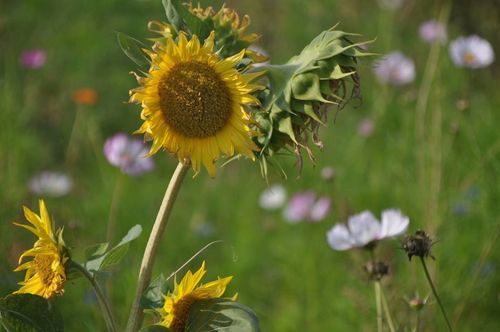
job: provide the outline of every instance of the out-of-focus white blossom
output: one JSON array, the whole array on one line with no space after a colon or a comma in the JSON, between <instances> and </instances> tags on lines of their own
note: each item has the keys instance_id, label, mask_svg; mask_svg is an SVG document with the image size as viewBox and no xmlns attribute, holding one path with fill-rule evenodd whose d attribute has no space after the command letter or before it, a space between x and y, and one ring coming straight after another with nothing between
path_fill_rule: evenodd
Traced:
<instances>
[{"instance_id":1,"label":"out-of-focus white blossom","mask_svg":"<svg viewBox=\"0 0 500 332\"><path fill-rule=\"evenodd\" d=\"M487 40L483 39L475 35L465 37L459 37L451 42L449 48L449 53L454 64L459 67L463 67L475 69L489 66L494 60L494 52L492 46Z\"/></svg>"},{"instance_id":2,"label":"out-of-focus white blossom","mask_svg":"<svg viewBox=\"0 0 500 332\"><path fill-rule=\"evenodd\" d=\"M264 190L260 195L259 200L259 204L263 209L272 210L277 209L282 207L286 200L287 196L286 189L280 184L276 184Z\"/></svg>"},{"instance_id":3,"label":"out-of-focus white blossom","mask_svg":"<svg viewBox=\"0 0 500 332\"><path fill-rule=\"evenodd\" d=\"M40 196L47 196L58 197L66 195L73 187L73 182L71 178L67 175L60 172L55 172L45 171L36 175L29 180L28 186L30 191Z\"/></svg>"},{"instance_id":4,"label":"out-of-focus white blossom","mask_svg":"<svg viewBox=\"0 0 500 332\"><path fill-rule=\"evenodd\" d=\"M347 250L358 247L363 247L376 241L401 235L408 229L409 223L409 218L401 213L399 210L391 209L382 211L382 220L380 223L370 211L365 211L349 217L347 226L344 224L336 224L327 233L327 240L329 245L336 250Z\"/></svg>"},{"instance_id":5,"label":"out-of-focus white blossom","mask_svg":"<svg viewBox=\"0 0 500 332\"><path fill-rule=\"evenodd\" d=\"M414 81L415 77L415 66L413 61L400 52L396 51L387 54L379 61L374 65L374 72L380 82L395 85L405 85Z\"/></svg>"}]
</instances>

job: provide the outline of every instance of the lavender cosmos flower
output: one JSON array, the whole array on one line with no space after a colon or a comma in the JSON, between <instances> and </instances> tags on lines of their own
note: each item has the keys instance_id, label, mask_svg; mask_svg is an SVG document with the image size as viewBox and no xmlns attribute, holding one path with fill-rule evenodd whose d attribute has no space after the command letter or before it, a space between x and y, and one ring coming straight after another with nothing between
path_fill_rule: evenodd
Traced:
<instances>
[{"instance_id":1,"label":"lavender cosmos flower","mask_svg":"<svg viewBox=\"0 0 500 332\"><path fill-rule=\"evenodd\" d=\"M422 40L430 43L437 42L444 44L447 39L447 34L446 27L440 22L436 20L430 20L421 24L419 30L419 34Z\"/></svg>"},{"instance_id":2,"label":"lavender cosmos flower","mask_svg":"<svg viewBox=\"0 0 500 332\"><path fill-rule=\"evenodd\" d=\"M412 60L401 53L396 51L385 55L382 60L378 61L374 67L374 71L379 81L390 84L395 85L405 85L411 83L415 78L415 66Z\"/></svg>"},{"instance_id":3,"label":"lavender cosmos flower","mask_svg":"<svg viewBox=\"0 0 500 332\"><path fill-rule=\"evenodd\" d=\"M409 224L409 218L405 216L398 210L392 209L382 211L382 223L379 222L370 211L365 211L349 217L347 226L343 224L336 224L331 230L327 232L327 240L330 246L336 250L346 250L358 247L363 247L375 241L398 236L406 232Z\"/></svg>"},{"instance_id":4,"label":"lavender cosmos flower","mask_svg":"<svg viewBox=\"0 0 500 332\"><path fill-rule=\"evenodd\" d=\"M56 172L45 171L38 174L31 178L28 184L29 190L39 196L47 196L58 197L66 195L72 188L73 182L71 178L64 173Z\"/></svg>"},{"instance_id":5,"label":"lavender cosmos flower","mask_svg":"<svg viewBox=\"0 0 500 332\"><path fill-rule=\"evenodd\" d=\"M465 37L459 37L451 42L449 48L449 53L454 64L459 67L463 67L475 69L489 66L494 60L494 54L492 46L487 40L483 39L475 35Z\"/></svg>"},{"instance_id":6,"label":"lavender cosmos flower","mask_svg":"<svg viewBox=\"0 0 500 332\"><path fill-rule=\"evenodd\" d=\"M40 68L45 64L46 58L46 54L44 50L40 49L33 49L31 50L27 50L23 52L20 56L19 60L21 64L24 68L32 69L36 69Z\"/></svg>"},{"instance_id":7,"label":"lavender cosmos flower","mask_svg":"<svg viewBox=\"0 0 500 332\"><path fill-rule=\"evenodd\" d=\"M331 207L331 203L329 198L325 196L317 199L315 192L309 191L295 193L284 210L283 215L286 220L291 223L297 223L303 221L309 221L318 222L324 219L328 214Z\"/></svg>"},{"instance_id":8,"label":"lavender cosmos flower","mask_svg":"<svg viewBox=\"0 0 500 332\"><path fill-rule=\"evenodd\" d=\"M373 133L375 126L373 120L372 120L368 118L363 118L365 119L362 119L358 126L358 135L364 138L366 138L370 137Z\"/></svg>"},{"instance_id":9,"label":"lavender cosmos flower","mask_svg":"<svg viewBox=\"0 0 500 332\"><path fill-rule=\"evenodd\" d=\"M323 196L318 199L311 208L309 214L308 219L313 222L318 222L323 220L328 214L331 208L331 201L329 197Z\"/></svg>"},{"instance_id":10,"label":"lavender cosmos flower","mask_svg":"<svg viewBox=\"0 0 500 332\"><path fill-rule=\"evenodd\" d=\"M146 156L149 150L141 140L130 138L125 134L119 133L107 139L104 145L104 153L107 159L111 164L120 168L123 173L136 176L152 170L155 167L152 158Z\"/></svg>"},{"instance_id":11,"label":"lavender cosmos flower","mask_svg":"<svg viewBox=\"0 0 500 332\"><path fill-rule=\"evenodd\" d=\"M287 194L285 188L280 184L276 184L264 190L260 195L259 200L259 204L263 209L270 210L274 210L282 207L286 200Z\"/></svg>"},{"instance_id":12,"label":"lavender cosmos flower","mask_svg":"<svg viewBox=\"0 0 500 332\"><path fill-rule=\"evenodd\" d=\"M330 166L325 166L321 171L321 175L322 179L326 180L330 180L334 178L335 174L335 170L334 168Z\"/></svg>"}]
</instances>

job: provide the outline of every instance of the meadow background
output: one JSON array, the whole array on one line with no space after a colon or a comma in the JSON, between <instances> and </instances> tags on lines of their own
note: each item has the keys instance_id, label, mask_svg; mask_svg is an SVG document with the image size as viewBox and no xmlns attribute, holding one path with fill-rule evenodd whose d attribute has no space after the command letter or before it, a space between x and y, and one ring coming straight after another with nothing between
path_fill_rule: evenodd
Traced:
<instances>
[{"instance_id":1,"label":"meadow background","mask_svg":"<svg viewBox=\"0 0 500 332\"><path fill-rule=\"evenodd\" d=\"M197 178L187 176L162 243L154 274L170 274L206 243L219 239L225 242L211 246L189 266L196 270L203 259L207 260L208 277L234 275L228 293L239 292L239 301L256 310L263 331L375 331L373 289L361 267L368 258L363 251L335 252L326 243L326 232L335 222L344 222L349 215L368 209L379 215L381 210L395 206L411 217L410 230L426 229L437 241L432 251L437 260L429 262L438 290L457 331L500 331L499 218L500 125L499 60L486 69L470 70L456 67L449 58L447 44L441 48L425 114L423 138L415 136L416 107L423 77L430 46L418 38L419 24L438 15L442 1L408 1L396 11L381 9L375 1L293 0L227 0L227 5L253 17L253 31L262 35L261 46L269 52L273 63L281 63L301 50L315 35L341 21L339 29L362 34L364 39L376 39L369 50L382 54L398 49L415 61L417 76L413 83L399 88L378 83L372 69L376 56L360 61L363 102L355 101L336 115L322 131L325 151L316 150L317 166L306 163L300 178L294 166L294 157L281 157L289 179L272 170L268 182L284 184L290 197L295 191L312 190L332 198L332 210L323 222L291 224L285 221L280 210L267 212L258 206L259 195L267 186L256 163L243 160L222 168L214 180L203 171ZM104 276L119 323L125 324L145 243L176 161L165 153L155 154L156 170L138 177L128 177L109 164L101 150L106 138L118 132L131 133L140 126L139 106L126 103L129 89L137 85L128 72L137 68L122 52L116 40L116 30L141 39L152 37L145 26L148 20L165 18L160 0L14 1L0 0L0 253L0 295L14 291L23 275L13 272L20 251L31 246L34 238L11 223L23 220L22 205L38 211L37 196L27 189L29 178L43 170L65 171L75 180L72 192L60 198L43 197L56 223L65 228L65 238L76 259L83 259L85 247L104 241L111 205L115 206L116 229L112 237L117 242L133 224L142 224L144 231L120 266ZM418 263L408 261L397 241L387 241L380 246L381 257L391 262L391 275L382 282L396 320L405 324L414 322L414 314L403 300L418 291L422 297L431 294ZM499 1L462 1L454 1L447 33L450 40L462 35L477 34L490 41L499 57ZM67 331L100 331L105 328L90 288L81 279L67 284L65 296L55 299L65 318ZM43 48L47 54L46 65L34 71L20 66L19 54L30 48ZM443 331L446 327L432 296L422 314L425 331ZM94 105L75 104L71 94L81 88L93 88L99 96ZM367 117L375 123L373 133L366 138L358 132L359 123ZM321 169L327 165L335 168L335 178L328 182L321 178ZM201 1L202 5L221 6L221 1Z\"/></svg>"}]
</instances>

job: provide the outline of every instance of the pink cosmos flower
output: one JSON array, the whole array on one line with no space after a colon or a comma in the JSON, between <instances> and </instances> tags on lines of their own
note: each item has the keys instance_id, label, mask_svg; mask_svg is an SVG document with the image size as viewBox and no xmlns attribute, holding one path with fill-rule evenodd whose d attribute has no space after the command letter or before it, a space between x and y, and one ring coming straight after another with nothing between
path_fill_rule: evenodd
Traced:
<instances>
[{"instance_id":1,"label":"pink cosmos flower","mask_svg":"<svg viewBox=\"0 0 500 332\"><path fill-rule=\"evenodd\" d=\"M436 20L430 20L421 24L419 30L419 34L421 39L429 43L438 42L442 44L446 42L447 38L447 34L446 27L440 22Z\"/></svg>"},{"instance_id":2,"label":"pink cosmos flower","mask_svg":"<svg viewBox=\"0 0 500 332\"><path fill-rule=\"evenodd\" d=\"M373 133L375 126L373 120L372 120L368 118L363 118L365 119L362 119L358 126L358 135L364 138L366 138L370 137Z\"/></svg>"},{"instance_id":3,"label":"pink cosmos flower","mask_svg":"<svg viewBox=\"0 0 500 332\"><path fill-rule=\"evenodd\" d=\"M146 156L149 150L149 148L140 140L128 137L126 134L119 133L107 139L104 145L104 153L107 159L112 165L120 168L123 173L130 175L137 176L154 169L154 162L152 158Z\"/></svg>"},{"instance_id":4,"label":"pink cosmos flower","mask_svg":"<svg viewBox=\"0 0 500 332\"><path fill-rule=\"evenodd\" d=\"M32 50L27 50L23 52L20 56L19 60L21 64L24 68L31 69L37 69L42 68L46 61L46 54L44 50L40 49L30 49Z\"/></svg>"},{"instance_id":5,"label":"pink cosmos flower","mask_svg":"<svg viewBox=\"0 0 500 332\"><path fill-rule=\"evenodd\" d=\"M317 198L315 193L311 191L307 191L303 192L299 192L293 195L291 199L283 211L283 215L286 220L291 223L298 223L302 221L307 221L318 222L324 219L329 213L331 206L331 202L329 198L325 196L318 199Z\"/></svg>"}]
</instances>

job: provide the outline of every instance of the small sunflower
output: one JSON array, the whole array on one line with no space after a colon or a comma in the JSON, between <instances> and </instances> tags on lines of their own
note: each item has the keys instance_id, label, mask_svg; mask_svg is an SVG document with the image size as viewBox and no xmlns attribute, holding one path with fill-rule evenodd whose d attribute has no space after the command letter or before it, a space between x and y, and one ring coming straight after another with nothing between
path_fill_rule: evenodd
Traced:
<instances>
[{"instance_id":1,"label":"small sunflower","mask_svg":"<svg viewBox=\"0 0 500 332\"><path fill-rule=\"evenodd\" d=\"M65 265L69 258L62 237L62 229L57 230L55 234L52 229L51 221L46 208L44 201L40 199L39 203L40 215L35 213L26 207L23 207L25 216L28 221L31 225L15 223L14 224L24 228L35 234L38 238L33 247L22 254L19 259L19 265L14 271L16 272L26 270L25 280L19 283L22 287L18 290L14 292L15 294L28 293L41 296L47 299L51 298L56 294L61 295L64 291L64 284L66 280ZM33 257L32 260L21 264L22 260L26 257Z\"/></svg>"},{"instance_id":2,"label":"small sunflower","mask_svg":"<svg viewBox=\"0 0 500 332\"><path fill-rule=\"evenodd\" d=\"M193 274L191 271L188 271L179 284L175 283L175 285L173 293L168 293L165 297L165 303L163 307L160 311L162 318L160 325L170 328L174 332L182 332L184 330L191 306L199 300L205 300L219 298L224 294L226 287L232 279L232 276L227 277L198 286L202 278L206 272L205 267L205 262L203 262L199 270Z\"/></svg>"},{"instance_id":3,"label":"small sunflower","mask_svg":"<svg viewBox=\"0 0 500 332\"><path fill-rule=\"evenodd\" d=\"M249 83L259 75L240 73L235 67L245 55L245 50L222 60L218 54L213 52L214 40L213 31L202 46L196 34L188 41L185 33L181 32L177 43L169 36L162 42L156 43L149 55L151 59L151 66L146 77L137 77L141 87L131 90L130 101L141 103L142 107L141 119L145 121L136 132L145 134L146 139L151 139L153 143L149 154L152 155L162 148L174 154L181 161L189 159L195 172L199 172L201 163L205 166L210 176L215 176L216 172L214 162L222 156L229 157L239 153L253 159L257 147L252 140L253 132L248 128L252 117L244 110L244 105L258 104L258 100L250 93L258 89L258 85Z\"/></svg>"}]
</instances>

